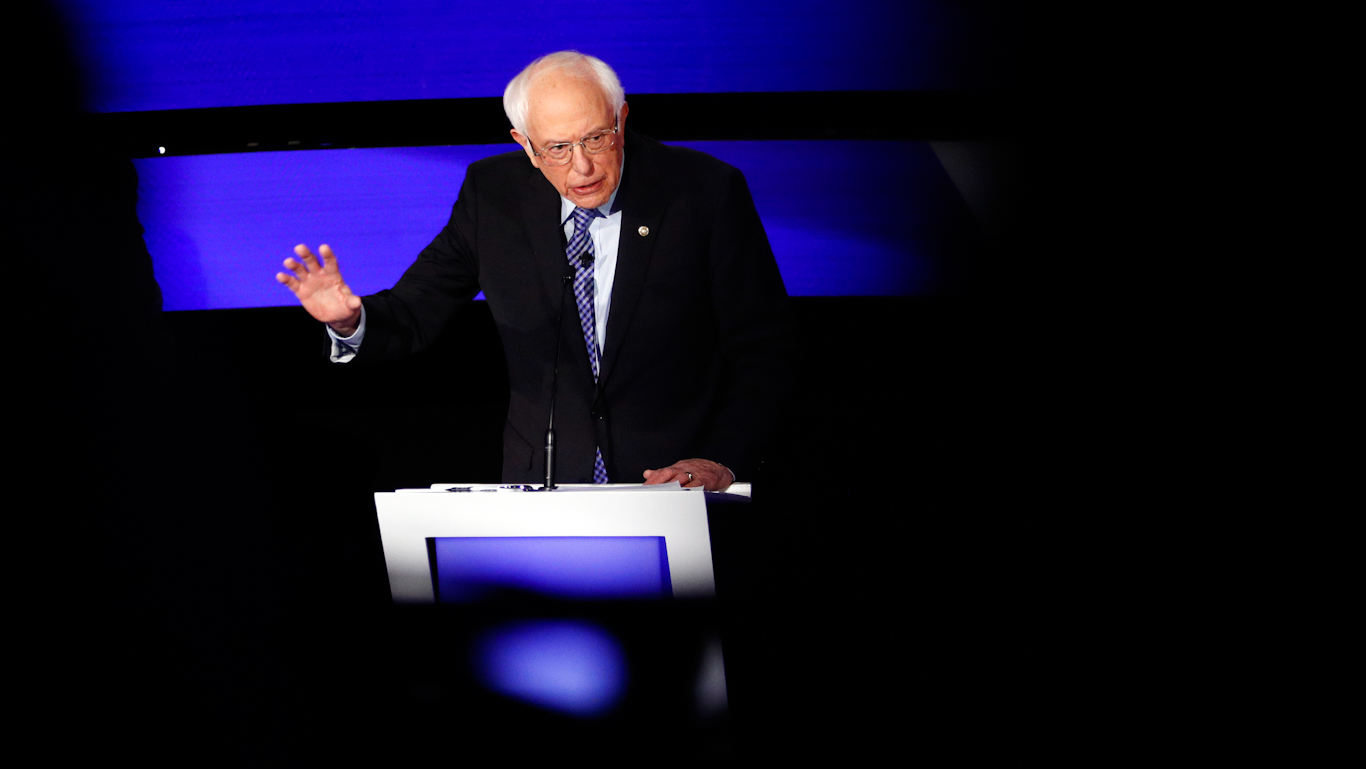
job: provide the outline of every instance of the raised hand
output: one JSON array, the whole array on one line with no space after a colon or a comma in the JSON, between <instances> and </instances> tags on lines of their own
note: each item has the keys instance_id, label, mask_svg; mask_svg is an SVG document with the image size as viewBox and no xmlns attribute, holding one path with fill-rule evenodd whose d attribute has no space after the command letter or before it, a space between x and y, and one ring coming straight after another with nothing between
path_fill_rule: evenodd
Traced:
<instances>
[{"instance_id":1,"label":"raised hand","mask_svg":"<svg viewBox=\"0 0 1366 769\"><path fill-rule=\"evenodd\" d=\"M292 273L278 272L275 279L290 289L309 313L316 319L329 325L340 336L347 337L354 333L360 322L361 299L353 293L340 274L335 255L327 244L320 245L321 264L305 244L298 244L293 251L300 259L288 258L282 264Z\"/></svg>"},{"instance_id":2,"label":"raised hand","mask_svg":"<svg viewBox=\"0 0 1366 769\"><path fill-rule=\"evenodd\" d=\"M676 480L683 486L689 487L704 486L706 491L722 491L730 486L734 479L732 473L723 465L704 459L689 459L679 461L668 467L644 471L644 485L655 485Z\"/></svg>"}]
</instances>

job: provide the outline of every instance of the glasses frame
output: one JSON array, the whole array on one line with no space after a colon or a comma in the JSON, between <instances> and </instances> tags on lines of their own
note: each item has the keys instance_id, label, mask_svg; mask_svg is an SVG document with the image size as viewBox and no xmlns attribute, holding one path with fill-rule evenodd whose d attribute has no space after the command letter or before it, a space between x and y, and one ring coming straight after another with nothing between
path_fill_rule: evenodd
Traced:
<instances>
[{"instance_id":1,"label":"glasses frame","mask_svg":"<svg viewBox=\"0 0 1366 769\"><path fill-rule=\"evenodd\" d=\"M540 149L547 151L552 147L561 146L567 146L569 153L563 161L554 161L533 146L532 151L534 155L540 158L543 163L550 167L561 167L573 161L573 149L581 146L586 154L595 155L604 153L615 146L615 137L619 130L619 116L614 118L614 123L612 129L600 131L585 137L578 142L572 143L554 143ZM596 151L590 150L585 143L589 138L609 133L614 137L609 145Z\"/></svg>"}]
</instances>

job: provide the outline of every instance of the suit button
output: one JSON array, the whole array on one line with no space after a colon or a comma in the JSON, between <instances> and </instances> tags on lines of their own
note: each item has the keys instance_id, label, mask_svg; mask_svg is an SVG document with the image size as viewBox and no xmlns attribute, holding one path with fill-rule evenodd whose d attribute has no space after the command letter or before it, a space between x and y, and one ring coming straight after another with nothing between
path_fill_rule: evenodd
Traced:
<instances>
[{"instance_id":1,"label":"suit button","mask_svg":"<svg viewBox=\"0 0 1366 769\"><path fill-rule=\"evenodd\" d=\"M650 229L646 226L641 226L638 230L639 235L642 237L648 236Z\"/></svg>"}]
</instances>

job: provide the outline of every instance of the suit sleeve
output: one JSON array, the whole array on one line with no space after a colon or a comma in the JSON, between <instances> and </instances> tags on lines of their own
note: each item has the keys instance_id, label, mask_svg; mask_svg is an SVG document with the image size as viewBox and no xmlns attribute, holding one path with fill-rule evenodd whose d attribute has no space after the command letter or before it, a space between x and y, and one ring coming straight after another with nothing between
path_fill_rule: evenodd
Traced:
<instances>
[{"instance_id":1,"label":"suit sleeve","mask_svg":"<svg viewBox=\"0 0 1366 769\"><path fill-rule=\"evenodd\" d=\"M354 359L358 362L396 359L416 353L431 344L459 308L479 292L478 260L474 247L478 215L477 186L472 168L465 178L448 223L432 242L423 250L394 287L363 298L367 324L364 343Z\"/></svg>"},{"instance_id":2,"label":"suit sleeve","mask_svg":"<svg viewBox=\"0 0 1366 769\"><path fill-rule=\"evenodd\" d=\"M711 234L710 284L717 321L724 370L723 387L716 414L704 439L701 456L729 466L740 478L751 478L765 444L771 436L790 392L795 359L795 327L789 300L771 248L742 172L732 168Z\"/></svg>"}]
</instances>

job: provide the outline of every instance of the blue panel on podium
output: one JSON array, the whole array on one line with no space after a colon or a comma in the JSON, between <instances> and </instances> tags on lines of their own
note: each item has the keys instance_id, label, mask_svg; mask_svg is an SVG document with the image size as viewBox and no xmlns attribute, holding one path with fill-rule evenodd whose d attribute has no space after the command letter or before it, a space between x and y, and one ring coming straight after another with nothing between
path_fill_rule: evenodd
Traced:
<instances>
[{"instance_id":1,"label":"blue panel on podium","mask_svg":"<svg viewBox=\"0 0 1366 769\"><path fill-rule=\"evenodd\" d=\"M673 595L665 539L652 536L604 536L600 537L436 537L431 540L438 603L459 603L475 601L495 589L519 589L561 598L582 599L655 598Z\"/></svg>"}]
</instances>

